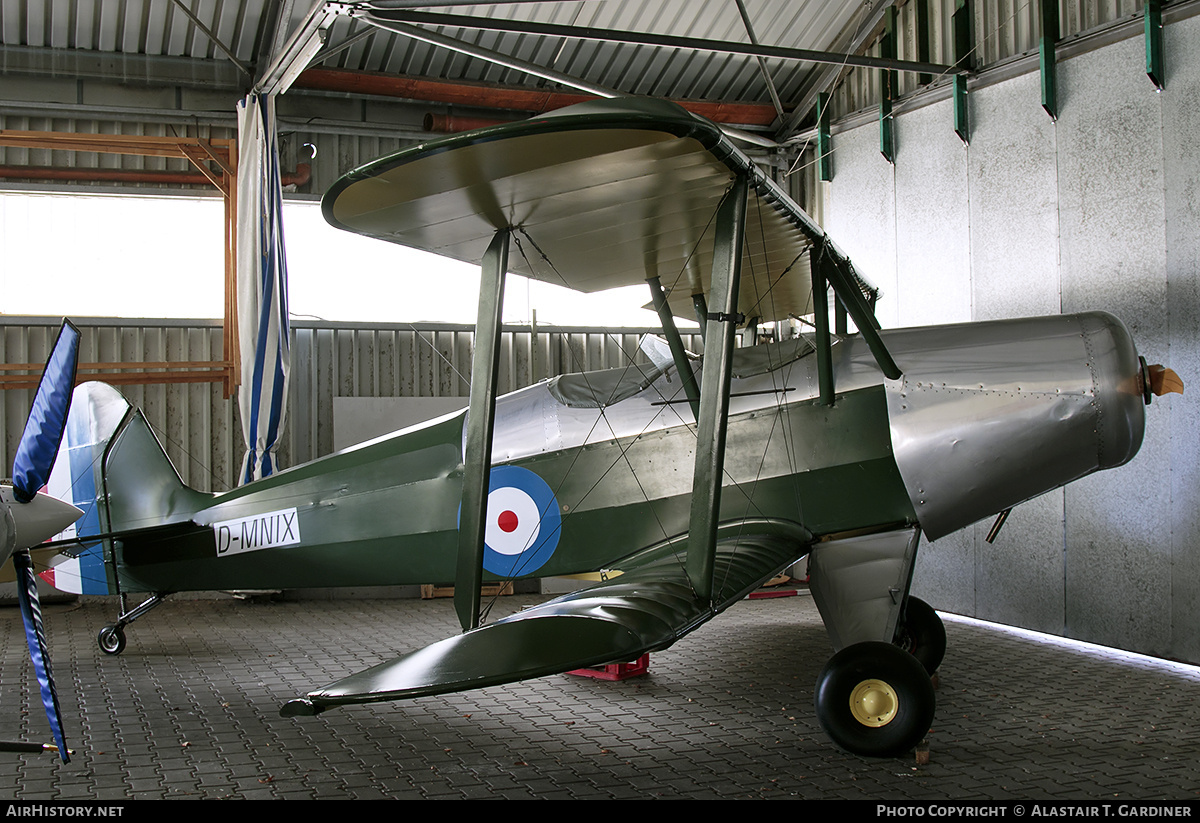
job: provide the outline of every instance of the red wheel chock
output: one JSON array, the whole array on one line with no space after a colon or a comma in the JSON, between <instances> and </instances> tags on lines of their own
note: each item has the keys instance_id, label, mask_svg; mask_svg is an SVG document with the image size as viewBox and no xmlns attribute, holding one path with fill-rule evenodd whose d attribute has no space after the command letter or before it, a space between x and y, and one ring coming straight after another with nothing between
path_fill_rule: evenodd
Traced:
<instances>
[{"instance_id":1,"label":"red wheel chock","mask_svg":"<svg viewBox=\"0 0 1200 823\"><path fill-rule=\"evenodd\" d=\"M646 674L649 666L649 654L647 653L632 662L608 664L601 666L584 668L571 671L566 674L610 681L618 681Z\"/></svg>"}]
</instances>

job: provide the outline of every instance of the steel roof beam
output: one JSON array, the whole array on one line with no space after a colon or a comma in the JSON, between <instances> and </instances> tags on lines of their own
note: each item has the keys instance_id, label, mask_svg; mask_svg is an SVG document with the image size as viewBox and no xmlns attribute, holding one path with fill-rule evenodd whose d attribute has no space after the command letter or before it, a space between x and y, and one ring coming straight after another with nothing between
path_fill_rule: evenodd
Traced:
<instances>
[{"instance_id":1,"label":"steel roof beam","mask_svg":"<svg viewBox=\"0 0 1200 823\"><path fill-rule=\"evenodd\" d=\"M334 18L343 12L342 5L316 0L301 24L272 57L270 65L260 69L253 91L257 93L271 95L285 93L299 75L315 57L324 44L328 30Z\"/></svg>"},{"instance_id":2,"label":"steel roof beam","mask_svg":"<svg viewBox=\"0 0 1200 823\"><path fill-rule=\"evenodd\" d=\"M606 99L612 99L632 96L604 86L489 49L471 44L404 22L390 20L371 13L360 15L363 20L381 28L424 42L452 50L462 54L495 63L507 68L587 92ZM722 131L732 138L769 148L778 148L777 142L764 137L722 125Z\"/></svg>"},{"instance_id":3,"label":"steel roof beam","mask_svg":"<svg viewBox=\"0 0 1200 823\"><path fill-rule=\"evenodd\" d=\"M509 69L522 72L608 99L629 96L624 93L548 68L480 46L473 45L442 34L411 25L407 20L384 17L371 12L358 15L366 22L389 31L469 56L495 63Z\"/></svg>"},{"instance_id":4,"label":"steel roof beam","mask_svg":"<svg viewBox=\"0 0 1200 823\"><path fill-rule=\"evenodd\" d=\"M764 57L757 57L757 62L762 76L779 117L784 117L786 113L771 76L767 68ZM748 13L742 0L735 0L738 9L748 36L752 44L756 46L761 45L754 30Z\"/></svg>"},{"instance_id":5,"label":"steel roof beam","mask_svg":"<svg viewBox=\"0 0 1200 823\"><path fill-rule=\"evenodd\" d=\"M288 34L286 28L293 15L295 0L265 0L262 25L263 32L254 52L254 65L260 73L252 78L256 82L262 79L261 75L274 61L282 51Z\"/></svg>"},{"instance_id":6,"label":"steel roof beam","mask_svg":"<svg viewBox=\"0 0 1200 823\"><path fill-rule=\"evenodd\" d=\"M364 19L469 29L474 29L674 48L819 63L921 73L952 74L963 70L947 65L775 46L750 44L690 37L514 20L410 11L373 11L364 13Z\"/></svg>"},{"instance_id":7,"label":"steel roof beam","mask_svg":"<svg viewBox=\"0 0 1200 823\"><path fill-rule=\"evenodd\" d=\"M0 49L0 77L30 76L73 80L90 79L113 81L136 86L175 85L191 88L220 89L236 89L245 82L241 72L227 61L176 56L156 56L137 54L122 54L115 58L112 53L90 50L3 45Z\"/></svg>"},{"instance_id":8,"label":"steel roof beam","mask_svg":"<svg viewBox=\"0 0 1200 823\"><path fill-rule=\"evenodd\" d=\"M196 16L181 0L173 0L176 6L191 20L194 25L210 39L216 48L226 55L231 62L242 72L248 76L253 77L253 71L238 59L236 55L201 21Z\"/></svg>"},{"instance_id":9,"label":"steel roof beam","mask_svg":"<svg viewBox=\"0 0 1200 823\"><path fill-rule=\"evenodd\" d=\"M793 135L809 112L817 102L819 94L828 91L837 78L843 66L826 64L810 74L803 87L798 103L789 116L783 129L776 137L781 140ZM863 47L882 19L884 13L893 0L875 0L872 6L866 8L863 23L849 36L842 35L840 49L854 53Z\"/></svg>"},{"instance_id":10,"label":"steel roof beam","mask_svg":"<svg viewBox=\"0 0 1200 823\"><path fill-rule=\"evenodd\" d=\"M431 0L380 0L369 0L369 4L372 8L398 10L403 9L433 7L529 4L545 2L545 0ZM559 0L559 2L584 2L587 0Z\"/></svg>"}]
</instances>

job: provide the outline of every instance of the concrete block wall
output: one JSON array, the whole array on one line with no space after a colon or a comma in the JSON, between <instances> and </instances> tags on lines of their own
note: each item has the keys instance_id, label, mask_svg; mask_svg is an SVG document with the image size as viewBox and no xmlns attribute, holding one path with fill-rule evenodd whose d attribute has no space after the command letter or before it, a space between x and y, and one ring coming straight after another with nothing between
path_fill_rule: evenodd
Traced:
<instances>
[{"instance_id":1,"label":"concrete block wall","mask_svg":"<svg viewBox=\"0 0 1200 823\"><path fill-rule=\"evenodd\" d=\"M1055 122L1042 109L1037 71L970 92L971 142L965 146L954 133L951 103L945 100L896 116L896 165L880 155L878 124L861 126L834 136L834 178L824 191L825 226L861 270L884 289L879 318L888 327L1104 309L1124 319L1147 360L1169 364L1192 386L1188 395L1158 399L1148 410L1145 444L1131 463L1017 507L994 545L983 541L990 522L977 525L923 547L913 589L937 608L1163 657L1200 662L1200 445L1197 394L1200 384L1200 17L1166 26L1166 88L1158 93L1144 74L1144 41L1137 36L1058 63L1059 118Z\"/></svg>"}]
</instances>

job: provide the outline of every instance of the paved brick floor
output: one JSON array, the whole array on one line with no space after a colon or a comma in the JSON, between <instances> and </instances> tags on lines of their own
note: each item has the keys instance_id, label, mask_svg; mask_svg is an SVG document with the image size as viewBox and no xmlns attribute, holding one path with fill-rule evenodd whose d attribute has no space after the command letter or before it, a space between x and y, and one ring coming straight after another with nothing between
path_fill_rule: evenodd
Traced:
<instances>
[{"instance_id":1,"label":"paved brick floor","mask_svg":"<svg viewBox=\"0 0 1200 823\"><path fill-rule=\"evenodd\" d=\"M834 749L812 715L812 684L831 651L812 600L804 596L743 603L652 660L649 676L616 684L563 676L452 696L332 710L316 718L282 719L278 706L311 688L455 631L451 602L394 600L254 603L229 600L168 602L129 629L129 646L119 658L102 656L94 640L116 603L46 607L53 657L74 759L66 766L51 755L0 755L0 796L28 800L172 798L831 798L913 800L1061 799L1195 799L1200 796L1200 675L1177 667L1063 648L969 623L948 620L949 650L942 670L928 766L910 757L872 761ZM0 740L48 738L21 635L19 614L12 608L2 622L0 657ZM510 611L541 598L506 597L497 611Z\"/></svg>"}]
</instances>

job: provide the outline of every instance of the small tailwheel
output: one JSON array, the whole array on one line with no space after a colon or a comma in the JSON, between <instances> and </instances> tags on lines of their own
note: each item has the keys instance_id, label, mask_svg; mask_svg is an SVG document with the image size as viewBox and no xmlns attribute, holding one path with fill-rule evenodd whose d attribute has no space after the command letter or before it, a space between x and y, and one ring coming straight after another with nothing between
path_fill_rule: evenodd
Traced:
<instances>
[{"instance_id":1,"label":"small tailwheel","mask_svg":"<svg viewBox=\"0 0 1200 823\"><path fill-rule=\"evenodd\" d=\"M126 645L126 638L122 628L117 625L107 625L99 632L98 639L98 643L102 652L109 655L119 655L124 649Z\"/></svg>"},{"instance_id":2,"label":"small tailwheel","mask_svg":"<svg viewBox=\"0 0 1200 823\"><path fill-rule=\"evenodd\" d=\"M918 598L909 596L906 601L904 612L894 640L895 645L907 651L920 661L929 675L933 675L941 664L946 650L946 636L944 624L932 607Z\"/></svg>"},{"instance_id":3,"label":"small tailwheel","mask_svg":"<svg viewBox=\"0 0 1200 823\"><path fill-rule=\"evenodd\" d=\"M815 702L818 721L837 745L854 754L882 757L898 756L914 748L926 735L932 722L935 708L935 695L929 676L922 665L906 651L891 644L873 641L855 644L840 651L828 662L817 680Z\"/></svg>"}]
</instances>

